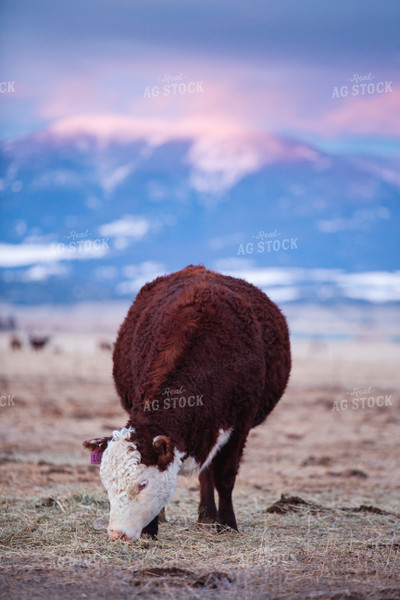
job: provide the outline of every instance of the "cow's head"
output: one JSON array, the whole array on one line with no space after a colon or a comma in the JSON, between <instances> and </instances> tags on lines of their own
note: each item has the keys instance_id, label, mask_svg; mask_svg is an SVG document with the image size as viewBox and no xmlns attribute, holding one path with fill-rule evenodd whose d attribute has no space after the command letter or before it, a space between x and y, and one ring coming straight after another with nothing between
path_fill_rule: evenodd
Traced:
<instances>
[{"instance_id":1,"label":"cow's head","mask_svg":"<svg viewBox=\"0 0 400 600\"><path fill-rule=\"evenodd\" d=\"M112 437L100 438L84 442L84 446L91 450L104 450L100 468L100 476L103 484L107 490L110 503L110 517L108 527L108 534L112 539L137 540L141 534L142 529L154 519L172 496L176 488L179 469L182 463L181 454L178 450L172 448L170 438L162 435L157 436L152 440L153 447L158 463L153 466L147 466L143 464L138 442L133 441L136 431L132 428L114 431Z\"/></svg>"}]
</instances>

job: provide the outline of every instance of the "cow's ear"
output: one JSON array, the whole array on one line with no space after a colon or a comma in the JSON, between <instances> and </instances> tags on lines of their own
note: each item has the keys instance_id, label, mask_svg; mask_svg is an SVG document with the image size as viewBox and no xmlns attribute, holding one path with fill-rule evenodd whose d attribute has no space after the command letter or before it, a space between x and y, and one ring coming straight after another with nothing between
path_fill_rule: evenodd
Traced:
<instances>
[{"instance_id":1,"label":"cow's ear","mask_svg":"<svg viewBox=\"0 0 400 600\"><path fill-rule=\"evenodd\" d=\"M154 449L158 455L158 467L162 470L166 469L173 457L173 454L171 446L171 441L169 437L162 435L158 435L153 440L153 445Z\"/></svg>"},{"instance_id":2,"label":"cow's ear","mask_svg":"<svg viewBox=\"0 0 400 600\"><path fill-rule=\"evenodd\" d=\"M108 444L108 443L112 438L112 436L106 436L108 437L104 437L87 440L83 442L83 446L89 450L92 451L96 451L103 452L106 448Z\"/></svg>"}]
</instances>

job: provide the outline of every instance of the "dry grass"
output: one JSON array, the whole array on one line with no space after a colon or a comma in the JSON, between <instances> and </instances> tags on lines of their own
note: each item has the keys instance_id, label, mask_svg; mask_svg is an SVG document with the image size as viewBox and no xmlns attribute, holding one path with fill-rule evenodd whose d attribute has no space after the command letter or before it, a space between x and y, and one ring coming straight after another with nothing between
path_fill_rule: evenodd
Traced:
<instances>
[{"instance_id":1,"label":"dry grass","mask_svg":"<svg viewBox=\"0 0 400 600\"><path fill-rule=\"evenodd\" d=\"M0 393L15 395L15 406L2 410L0 424L0 513L0 599L11 600L140 598L248 600L400 600L400 509L398 491L400 469L398 345L374 346L366 357L366 346L335 345L320 349L295 346L294 368L289 389L266 423L251 432L235 489L234 502L240 533L229 531L219 534L210 526L197 527L198 480L182 478L167 512L168 522L160 525L158 540L142 539L135 543L109 542L105 531L94 528L95 520L108 518L108 500L99 480L98 467L90 466L88 454L82 449L82 440L105 434L127 422L112 385L110 353L90 354L65 350L61 353L0 352ZM391 394L391 407L333 412L334 402L348 397L354 387L372 388L372 395ZM284 500L278 507L279 512L267 512L279 499L282 492L308 502Z\"/></svg>"},{"instance_id":2,"label":"dry grass","mask_svg":"<svg viewBox=\"0 0 400 600\"><path fill-rule=\"evenodd\" d=\"M4 499L1 506L6 525L1 528L1 545L4 598L46 598L46 585L53 585L64 598L91 597L131 598L132 588L143 597L212 598L307 598L356 599L379 598L387 600L400 598L400 567L399 540L400 518L395 514L378 514L368 511L355 512L312 503L293 506L286 514L267 513L263 497L249 507L243 496L236 501L237 513L241 528L240 534L229 531L218 534L212 526L199 526L195 524L197 498L187 490L181 488L167 510L168 522L160 525L159 540L142 539L135 543L109 542L105 531L93 528L96 519L108 517L108 503L105 497L84 492L51 498L25 499Z\"/></svg>"}]
</instances>

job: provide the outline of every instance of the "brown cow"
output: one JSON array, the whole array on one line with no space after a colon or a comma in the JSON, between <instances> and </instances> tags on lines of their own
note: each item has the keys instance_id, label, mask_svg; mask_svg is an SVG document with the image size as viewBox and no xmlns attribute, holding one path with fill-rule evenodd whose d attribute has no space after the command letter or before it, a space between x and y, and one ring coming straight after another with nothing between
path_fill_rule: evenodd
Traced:
<instances>
[{"instance_id":1,"label":"brown cow","mask_svg":"<svg viewBox=\"0 0 400 600\"><path fill-rule=\"evenodd\" d=\"M157 279L142 288L119 331L113 354L113 377L123 406L129 414L128 426L108 437L85 441L84 447L104 452L100 469L100 476L109 496L111 508L108 532L111 538L136 539L143 533L157 534L159 513L176 489L178 474L198 473L200 481L199 522L212 522L238 529L232 503L232 493L246 439L250 429L262 423L282 396L287 384L291 367L289 332L285 318L277 306L259 289L243 280L222 275L199 266L190 266L180 271ZM218 511L214 500L214 487L219 495Z\"/></svg>"},{"instance_id":2,"label":"brown cow","mask_svg":"<svg viewBox=\"0 0 400 600\"><path fill-rule=\"evenodd\" d=\"M20 338L17 336L15 335L11 337L10 342L10 346L12 350L18 350L22 349L22 342Z\"/></svg>"},{"instance_id":3,"label":"brown cow","mask_svg":"<svg viewBox=\"0 0 400 600\"><path fill-rule=\"evenodd\" d=\"M47 345L50 340L49 336L44 337L42 336L30 336L29 341L32 348L36 351L41 350Z\"/></svg>"}]
</instances>

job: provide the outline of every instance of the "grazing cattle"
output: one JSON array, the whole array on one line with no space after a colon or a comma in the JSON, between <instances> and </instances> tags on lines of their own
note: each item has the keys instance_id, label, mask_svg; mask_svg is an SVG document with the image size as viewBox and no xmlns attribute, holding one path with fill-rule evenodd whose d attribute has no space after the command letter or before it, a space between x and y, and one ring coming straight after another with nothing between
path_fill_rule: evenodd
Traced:
<instances>
[{"instance_id":1,"label":"grazing cattle","mask_svg":"<svg viewBox=\"0 0 400 600\"><path fill-rule=\"evenodd\" d=\"M12 350L18 350L22 349L22 344L21 339L17 336L15 335L11 337L10 342L10 346Z\"/></svg>"},{"instance_id":2,"label":"grazing cattle","mask_svg":"<svg viewBox=\"0 0 400 600\"><path fill-rule=\"evenodd\" d=\"M42 350L48 343L50 339L50 337L49 337L30 336L29 340L30 342L31 347L35 350Z\"/></svg>"},{"instance_id":3,"label":"grazing cattle","mask_svg":"<svg viewBox=\"0 0 400 600\"><path fill-rule=\"evenodd\" d=\"M141 289L119 331L113 354L113 378L123 406L129 414L127 426L109 436L83 442L86 448L103 452L99 474L110 499L109 537L135 541L143 532L155 536L158 530L158 515L175 491L179 474L199 473L200 487L199 522L212 522L238 529L232 503L232 493L246 439L250 429L262 423L282 396L287 384L291 367L290 341L286 320L277 306L259 289L243 280L219 274L199 266L189 266L181 271L158 278ZM214 488L218 491L219 503L217 510L214 497Z\"/></svg>"},{"instance_id":4,"label":"grazing cattle","mask_svg":"<svg viewBox=\"0 0 400 600\"><path fill-rule=\"evenodd\" d=\"M98 348L105 351L112 351L113 349L113 347L111 343L107 341L103 340L98 343Z\"/></svg>"}]
</instances>

